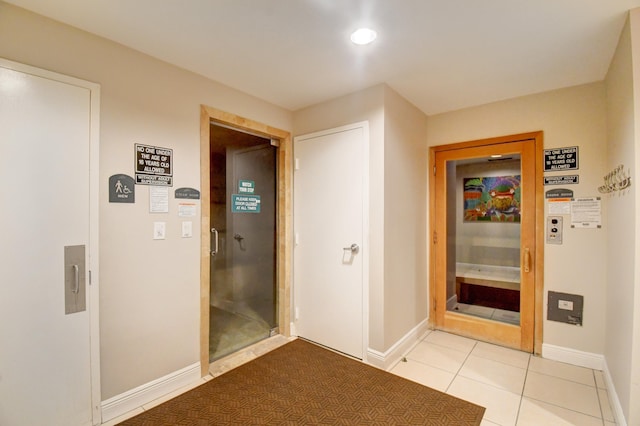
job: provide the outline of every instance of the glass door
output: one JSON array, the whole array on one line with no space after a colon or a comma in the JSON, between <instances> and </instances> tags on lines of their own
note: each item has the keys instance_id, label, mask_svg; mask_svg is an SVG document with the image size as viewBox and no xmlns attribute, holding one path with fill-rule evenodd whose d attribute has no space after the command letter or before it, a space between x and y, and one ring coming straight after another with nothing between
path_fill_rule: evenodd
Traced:
<instances>
[{"instance_id":1,"label":"glass door","mask_svg":"<svg viewBox=\"0 0 640 426\"><path fill-rule=\"evenodd\" d=\"M211 124L211 219L210 310L209 357L211 362L268 337L277 332L276 267L276 192L277 150L269 139Z\"/></svg>"},{"instance_id":2,"label":"glass door","mask_svg":"<svg viewBox=\"0 0 640 426\"><path fill-rule=\"evenodd\" d=\"M434 242L436 293L436 326L441 329L487 341L529 351L533 350L534 329L535 273L533 266L535 255L535 216L536 212L535 181L535 141L521 141L453 149L435 151L435 219Z\"/></svg>"}]
</instances>

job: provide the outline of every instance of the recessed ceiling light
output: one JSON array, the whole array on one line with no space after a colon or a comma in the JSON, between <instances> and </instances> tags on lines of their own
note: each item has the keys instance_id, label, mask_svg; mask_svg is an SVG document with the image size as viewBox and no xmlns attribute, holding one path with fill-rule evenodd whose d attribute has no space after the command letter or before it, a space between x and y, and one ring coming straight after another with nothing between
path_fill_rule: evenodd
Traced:
<instances>
[{"instance_id":1,"label":"recessed ceiling light","mask_svg":"<svg viewBox=\"0 0 640 426\"><path fill-rule=\"evenodd\" d=\"M374 41L377 37L377 33L373 30L366 28L360 28L352 33L350 38L353 43L360 45L365 45L370 43Z\"/></svg>"}]
</instances>

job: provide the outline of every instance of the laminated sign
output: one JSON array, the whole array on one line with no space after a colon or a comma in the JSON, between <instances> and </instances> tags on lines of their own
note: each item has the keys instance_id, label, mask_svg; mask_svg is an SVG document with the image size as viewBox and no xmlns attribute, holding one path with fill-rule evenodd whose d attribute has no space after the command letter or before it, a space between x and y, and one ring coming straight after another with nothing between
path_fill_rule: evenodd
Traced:
<instances>
[{"instance_id":1,"label":"laminated sign","mask_svg":"<svg viewBox=\"0 0 640 426\"><path fill-rule=\"evenodd\" d=\"M576 170L578 169L578 146L569 147L544 150L544 171L553 171Z\"/></svg>"},{"instance_id":2,"label":"laminated sign","mask_svg":"<svg viewBox=\"0 0 640 426\"><path fill-rule=\"evenodd\" d=\"M172 186L172 164L173 150L164 148L139 144L135 144L136 164L136 184L167 186Z\"/></svg>"}]
</instances>

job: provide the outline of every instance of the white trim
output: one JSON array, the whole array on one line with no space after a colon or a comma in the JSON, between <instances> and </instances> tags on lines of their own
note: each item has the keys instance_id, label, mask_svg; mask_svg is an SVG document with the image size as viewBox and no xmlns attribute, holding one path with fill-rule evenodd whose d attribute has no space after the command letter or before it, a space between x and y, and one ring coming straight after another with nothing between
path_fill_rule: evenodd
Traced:
<instances>
[{"instance_id":1,"label":"white trim","mask_svg":"<svg viewBox=\"0 0 640 426\"><path fill-rule=\"evenodd\" d=\"M353 125L362 128L364 141L363 140L362 187L362 228L363 248L362 253L363 257L362 270L362 278L363 282L362 293L362 353L364 362L368 362L369 326L369 314L370 310L369 297L369 288L370 246L370 196L369 192L370 184L370 144L369 121L364 121Z\"/></svg>"},{"instance_id":2,"label":"white trim","mask_svg":"<svg viewBox=\"0 0 640 426\"><path fill-rule=\"evenodd\" d=\"M609 401L612 409L615 420L616 425L621 426L627 426L627 424L621 404L616 391L614 383L605 358L603 367L603 374L606 384L607 393L609 397Z\"/></svg>"},{"instance_id":3,"label":"white trim","mask_svg":"<svg viewBox=\"0 0 640 426\"><path fill-rule=\"evenodd\" d=\"M570 348L562 347L549 344L542 344L542 357L548 359L562 362L574 365L602 371L605 363L604 355L575 350Z\"/></svg>"},{"instance_id":4,"label":"white trim","mask_svg":"<svg viewBox=\"0 0 640 426\"><path fill-rule=\"evenodd\" d=\"M82 88L88 90L90 95L89 166L89 220L88 269L90 276L90 284L88 288L88 299L87 308L90 320L90 359L92 420L93 425L99 425L101 420L100 403L101 399L100 358L99 293L99 156L100 114L100 94L101 86L95 83L36 67L8 60L0 57L0 66L8 69Z\"/></svg>"},{"instance_id":5,"label":"white trim","mask_svg":"<svg viewBox=\"0 0 640 426\"><path fill-rule=\"evenodd\" d=\"M367 360L369 364L387 370L391 369L396 363L430 332L428 325L428 319L424 319L404 336L393 345L389 349L383 353L370 348L367 349Z\"/></svg>"},{"instance_id":6,"label":"white trim","mask_svg":"<svg viewBox=\"0 0 640 426\"><path fill-rule=\"evenodd\" d=\"M102 412L103 422L111 420L122 415L149 403L154 400L200 380L200 363L198 362L160 378L111 398L102 402Z\"/></svg>"}]
</instances>

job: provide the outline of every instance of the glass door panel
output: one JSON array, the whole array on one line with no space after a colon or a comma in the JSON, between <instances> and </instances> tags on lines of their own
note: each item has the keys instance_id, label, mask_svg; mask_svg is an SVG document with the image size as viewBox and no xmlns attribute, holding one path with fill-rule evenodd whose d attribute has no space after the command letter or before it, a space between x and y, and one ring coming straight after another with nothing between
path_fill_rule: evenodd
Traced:
<instances>
[{"instance_id":1,"label":"glass door panel","mask_svg":"<svg viewBox=\"0 0 640 426\"><path fill-rule=\"evenodd\" d=\"M519 153L505 156L446 161L447 195L447 233L449 244L446 262L451 271L447 279L447 310L458 313L516 325L520 324L520 250L521 174Z\"/></svg>"},{"instance_id":2,"label":"glass door panel","mask_svg":"<svg viewBox=\"0 0 640 426\"><path fill-rule=\"evenodd\" d=\"M210 215L211 219L210 308L209 358L212 362L247 346L269 337L277 331L276 268L276 192L277 148L271 146L270 140L219 126L211 125L211 200Z\"/></svg>"}]
</instances>

